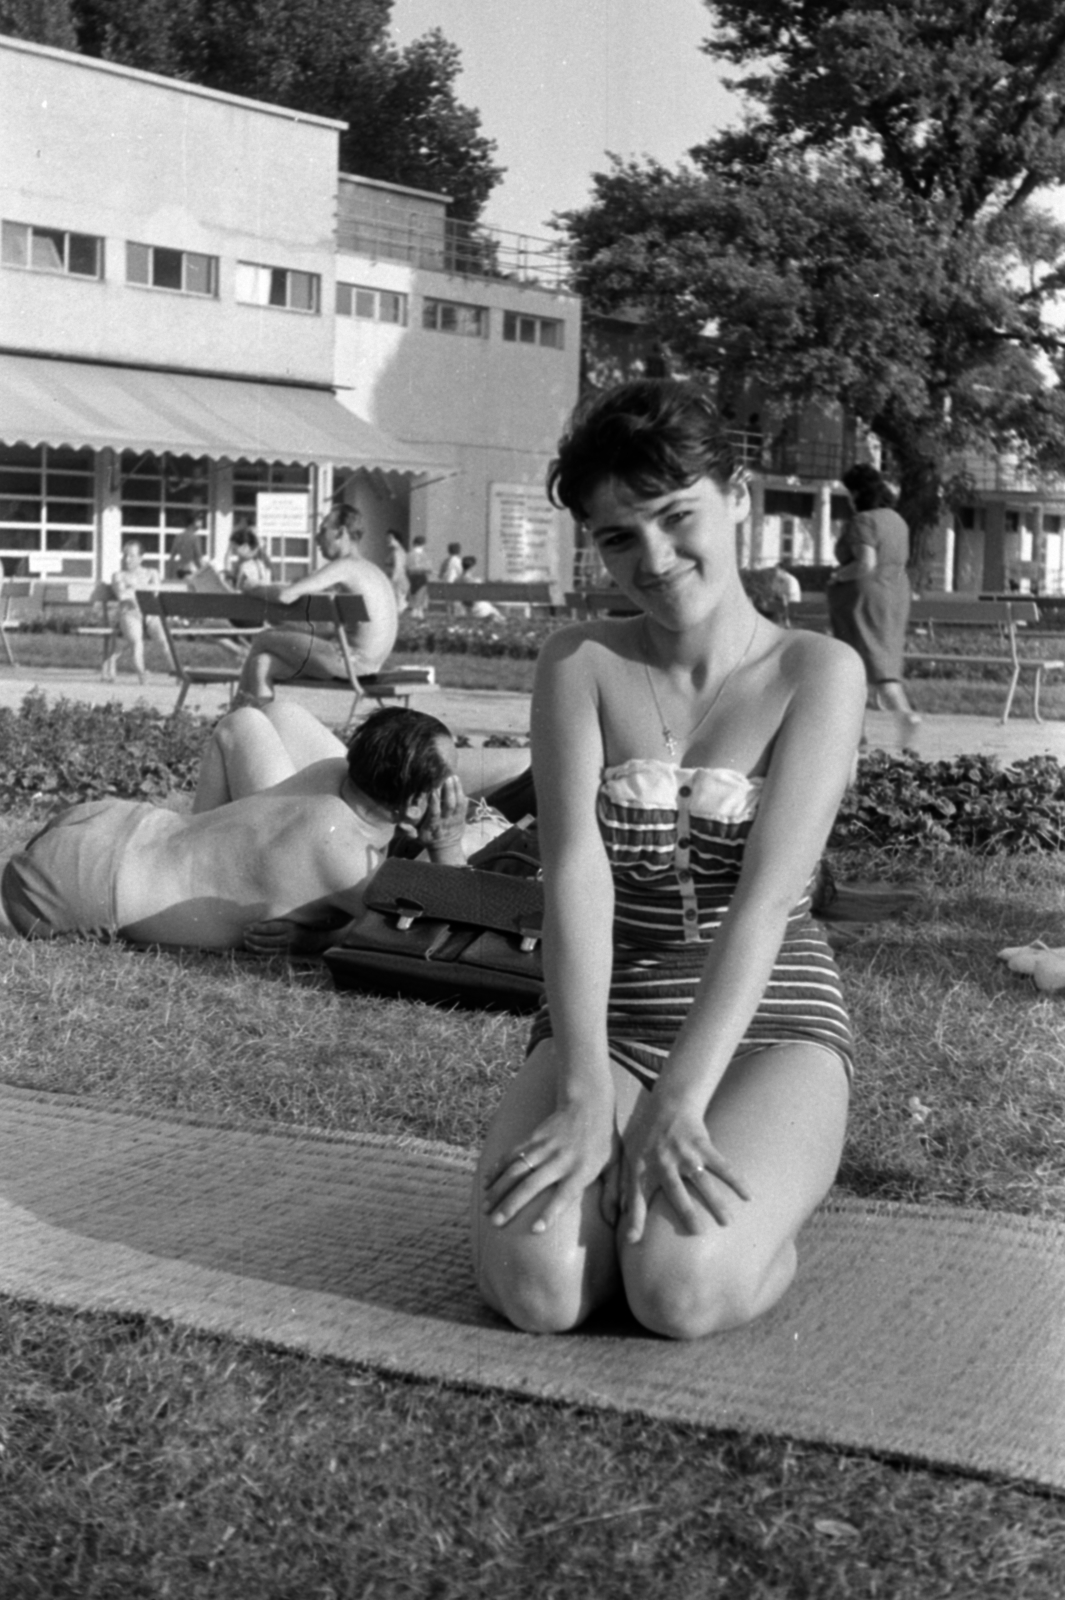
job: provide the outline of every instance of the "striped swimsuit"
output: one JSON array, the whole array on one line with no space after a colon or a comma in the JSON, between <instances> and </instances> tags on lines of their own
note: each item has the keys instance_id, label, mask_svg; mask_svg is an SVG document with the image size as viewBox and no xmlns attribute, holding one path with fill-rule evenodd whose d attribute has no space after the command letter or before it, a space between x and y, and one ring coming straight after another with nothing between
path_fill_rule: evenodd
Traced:
<instances>
[{"instance_id":1,"label":"striped swimsuit","mask_svg":"<svg viewBox=\"0 0 1065 1600\"><path fill-rule=\"evenodd\" d=\"M606 770L599 792L598 819L615 881L614 958L607 1017L610 1056L648 1088L653 1085L690 1007L705 964L707 948L727 910L741 871L744 847L757 807L763 780L718 768L681 768L665 761L640 759ZM853 1042L836 965L823 934L811 918L808 893L789 915L785 936L764 993L735 1054L742 1055L783 1044L802 1043L820 1045L838 1055L849 1077L853 1070ZM545 1003L534 1022L529 1049L552 1033Z\"/></svg>"}]
</instances>

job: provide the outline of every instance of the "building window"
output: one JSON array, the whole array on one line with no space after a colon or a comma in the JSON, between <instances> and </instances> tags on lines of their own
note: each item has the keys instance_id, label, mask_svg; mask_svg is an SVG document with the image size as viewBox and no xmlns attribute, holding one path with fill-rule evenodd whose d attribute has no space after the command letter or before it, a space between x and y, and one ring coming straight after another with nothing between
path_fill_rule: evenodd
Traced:
<instances>
[{"instance_id":1,"label":"building window","mask_svg":"<svg viewBox=\"0 0 1065 1600\"><path fill-rule=\"evenodd\" d=\"M266 306L316 314L320 307L320 277L316 274L238 261L236 269L235 291L237 300L247 304Z\"/></svg>"},{"instance_id":2,"label":"building window","mask_svg":"<svg viewBox=\"0 0 1065 1600\"><path fill-rule=\"evenodd\" d=\"M196 295L216 297L218 281L218 257L132 242L126 242L126 275L128 283Z\"/></svg>"},{"instance_id":3,"label":"building window","mask_svg":"<svg viewBox=\"0 0 1065 1600\"><path fill-rule=\"evenodd\" d=\"M188 524L190 517L199 512L207 518L210 501L209 465L205 458L125 452L122 457L121 490L122 536L140 540L148 566L163 571L175 538ZM204 535L204 554L208 554Z\"/></svg>"},{"instance_id":4,"label":"building window","mask_svg":"<svg viewBox=\"0 0 1065 1600\"><path fill-rule=\"evenodd\" d=\"M95 530L95 471L93 450L55 447L14 445L0 447L0 553L9 569L32 576L58 571L75 576L90 572ZM35 560L43 555L52 558L46 561Z\"/></svg>"},{"instance_id":5,"label":"building window","mask_svg":"<svg viewBox=\"0 0 1065 1600\"><path fill-rule=\"evenodd\" d=\"M242 521L257 532L272 566L274 580L280 583L292 582L307 574L311 568L314 504L312 470L306 466L244 461L235 463L233 470L233 522ZM305 533L270 537L257 526L258 498L259 493L295 493L307 496L308 517Z\"/></svg>"},{"instance_id":6,"label":"building window","mask_svg":"<svg viewBox=\"0 0 1065 1600\"><path fill-rule=\"evenodd\" d=\"M0 232L0 258L4 265L51 273L60 273L98 279L103 277L103 239L95 236L19 223L4 220Z\"/></svg>"},{"instance_id":7,"label":"building window","mask_svg":"<svg viewBox=\"0 0 1065 1600\"><path fill-rule=\"evenodd\" d=\"M506 311L503 320L503 337L505 341L541 346L561 350L564 346L564 325L561 320L538 317Z\"/></svg>"},{"instance_id":8,"label":"building window","mask_svg":"<svg viewBox=\"0 0 1065 1600\"><path fill-rule=\"evenodd\" d=\"M404 326L408 323L408 299L407 294L338 282L336 311L340 315Z\"/></svg>"},{"instance_id":9,"label":"building window","mask_svg":"<svg viewBox=\"0 0 1065 1600\"><path fill-rule=\"evenodd\" d=\"M474 338L486 338L488 334L488 307L479 306L426 298L423 304L422 324L425 329Z\"/></svg>"}]
</instances>

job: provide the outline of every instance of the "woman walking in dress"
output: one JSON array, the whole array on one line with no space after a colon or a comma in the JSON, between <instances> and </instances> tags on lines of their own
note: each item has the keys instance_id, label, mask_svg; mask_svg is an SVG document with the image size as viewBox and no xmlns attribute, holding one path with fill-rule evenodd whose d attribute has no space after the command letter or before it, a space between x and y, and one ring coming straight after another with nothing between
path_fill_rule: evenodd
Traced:
<instances>
[{"instance_id":1,"label":"woman walking in dress","mask_svg":"<svg viewBox=\"0 0 1065 1600\"><path fill-rule=\"evenodd\" d=\"M911 599L908 573L909 529L895 508L895 495L872 463L857 463L844 474L842 482L850 495L855 512L837 543L835 553L838 566L826 590L832 633L859 653L865 667L868 684L880 702L895 713L900 746L912 749L922 720L913 710L903 687L903 652Z\"/></svg>"},{"instance_id":2,"label":"woman walking in dress","mask_svg":"<svg viewBox=\"0 0 1065 1600\"><path fill-rule=\"evenodd\" d=\"M583 523L612 578L641 614L579 623L551 635L539 658L531 713L546 908L543 940L547 1001L534 1022L528 1058L491 1122L474 1190L473 1227L476 1268L485 1301L523 1330L570 1330L619 1291L645 1328L684 1339L739 1325L763 1313L784 1293L796 1269L796 1235L833 1183L844 1139L852 1041L831 951L809 915L809 887L856 757L865 693L860 661L830 637L779 628L756 612L741 587L735 533L748 511L748 493L712 404L695 384L640 381L603 393L573 419L549 478L553 497Z\"/></svg>"}]
</instances>

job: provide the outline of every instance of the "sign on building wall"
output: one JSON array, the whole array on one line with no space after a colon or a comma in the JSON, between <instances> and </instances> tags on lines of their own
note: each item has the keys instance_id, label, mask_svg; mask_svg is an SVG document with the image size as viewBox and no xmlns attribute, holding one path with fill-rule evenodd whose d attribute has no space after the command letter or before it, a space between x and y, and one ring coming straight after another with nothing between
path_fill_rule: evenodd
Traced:
<instances>
[{"instance_id":1,"label":"sign on building wall","mask_svg":"<svg viewBox=\"0 0 1065 1600\"><path fill-rule=\"evenodd\" d=\"M308 532L308 522L310 511L310 495L300 492L257 492L256 497L256 531L261 542L297 538L306 539Z\"/></svg>"},{"instance_id":2,"label":"sign on building wall","mask_svg":"<svg viewBox=\"0 0 1065 1600\"><path fill-rule=\"evenodd\" d=\"M519 582L557 580L559 563L557 520L558 513L542 489L534 485L491 483L489 487L488 577L493 580Z\"/></svg>"}]
</instances>

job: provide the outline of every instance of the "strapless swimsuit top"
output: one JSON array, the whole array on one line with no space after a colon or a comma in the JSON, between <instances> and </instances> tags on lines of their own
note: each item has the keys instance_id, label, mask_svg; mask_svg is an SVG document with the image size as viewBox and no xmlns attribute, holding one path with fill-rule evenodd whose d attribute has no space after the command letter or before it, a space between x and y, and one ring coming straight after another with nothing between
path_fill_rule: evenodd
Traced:
<instances>
[{"instance_id":1,"label":"strapless swimsuit top","mask_svg":"<svg viewBox=\"0 0 1065 1600\"><path fill-rule=\"evenodd\" d=\"M598 822L612 868L615 885L615 937L629 944L689 943L710 938L729 904L740 874L746 840L755 816L764 781L726 768L684 767L656 759L636 759L604 770L597 802Z\"/></svg>"}]
</instances>

